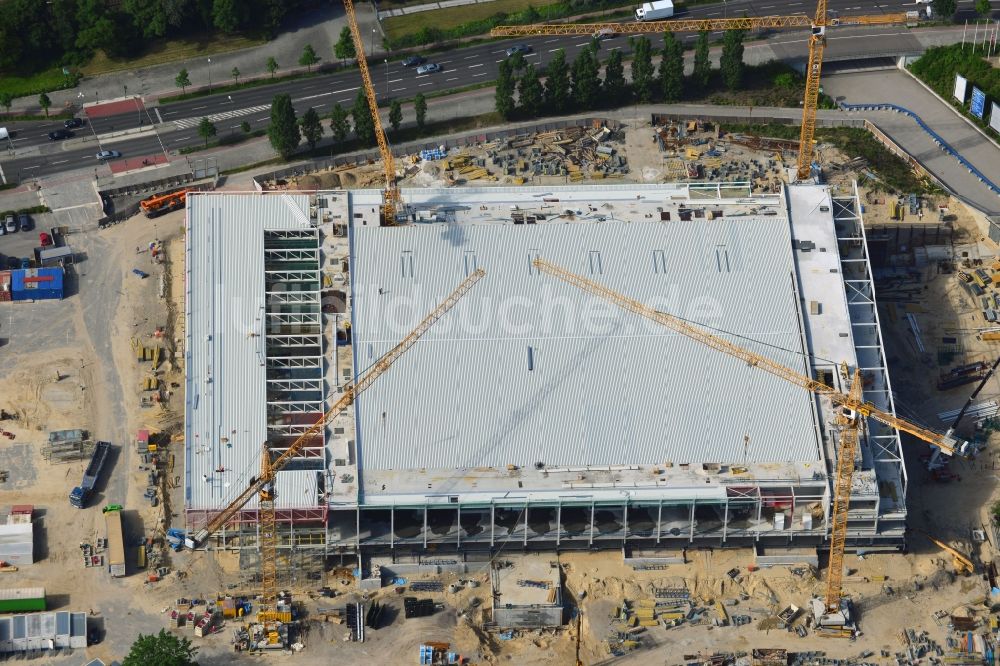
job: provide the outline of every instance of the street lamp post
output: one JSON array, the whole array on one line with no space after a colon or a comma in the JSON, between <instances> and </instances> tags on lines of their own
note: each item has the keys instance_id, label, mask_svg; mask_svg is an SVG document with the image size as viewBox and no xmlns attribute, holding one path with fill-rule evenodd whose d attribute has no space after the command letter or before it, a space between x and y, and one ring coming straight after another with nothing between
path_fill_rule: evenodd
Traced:
<instances>
[{"instance_id":1,"label":"street lamp post","mask_svg":"<svg viewBox=\"0 0 1000 666\"><path fill-rule=\"evenodd\" d=\"M372 35L371 39L369 55L372 55L374 51L374 41L376 32L376 28L372 27Z\"/></svg>"},{"instance_id":2,"label":"street lamp post","mask_svg":"<svg viewBox=\"0 0 1000 666\"><path fill-rule=\"evenodd\" d=\"M212 90L211 69L211 58L207 58L208 68L209 90L210 91Z\"/></svg>"},{"instance_id":3,"label":"street lamp post","mask_svg":"<svg viewBox=\"0 0 1000 666\"><path fill-rule=\"evenodd\" d=\"M387 58L384 60L385 64L385 76L386 84L385 86L386 90L385 95L387 101L389 98L389 69L388 60Z\"/></svg>"}]
</instances>

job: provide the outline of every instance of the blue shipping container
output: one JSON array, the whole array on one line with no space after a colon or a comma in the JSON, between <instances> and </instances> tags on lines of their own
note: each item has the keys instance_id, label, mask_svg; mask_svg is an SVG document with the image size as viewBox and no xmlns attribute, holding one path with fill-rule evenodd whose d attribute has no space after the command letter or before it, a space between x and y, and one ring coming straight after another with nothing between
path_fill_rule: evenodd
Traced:
<instances>
[{"instance_id":1,"label":"blue shipping container","mask_svg":"<svg viewBox=\"0 0 1000 666\"><path fill-rule=\"evenodd\" d=\"M63 299L63 270L59 268L39 268L36 269L11 270L11 284L12 300L17 301L49 299Z\"/></svg>"}]
</instances>

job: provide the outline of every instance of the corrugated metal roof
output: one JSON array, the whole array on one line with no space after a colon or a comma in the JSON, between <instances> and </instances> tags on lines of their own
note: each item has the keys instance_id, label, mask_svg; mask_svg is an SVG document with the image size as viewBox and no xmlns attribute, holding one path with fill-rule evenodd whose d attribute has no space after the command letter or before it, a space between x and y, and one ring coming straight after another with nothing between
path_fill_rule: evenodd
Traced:
<instances>
[{"instance_id":1,"label":"corrugated metal roof","mask_svg":"<svg viewBox=\"0 0 1000 666\"><path fill-rule=\"evenodd\" d=\"M261 448L266 438L265 346L263 332L264 282L264 230L309 228L309 198L305 195L270 196L193 193L188 196L187 260L186 441L186 505L190 509L222 508L259 473ZM288 507L279 493L277 507ZM256 507L256 498L247 507Z\"/></svg>"},{"instance_id":2,"label":"corrugated metal roof","mask_svg":"<svg viewBox=\"0 0 1000 666\"><path fill-rule=\"evenodd\" d=\"M592 297L549 276L537 276L528 263L537 255L652 306L740 335L739 344L805 372L788 219L780 216L685 222L581 223L528 225L425 225L403 228L354 228L352 263L355 368L365 369L392 346L477 266L488 275L357 401L361 466L370 469L452 468L516 465L596 465L717 462L724 463L820 460L810 395L801 389Z\"/></svg>"},{"instance_id":3,"label":"corrugated metal roof","mask_svg":"<svg viewBox=\"0 0 1000 666\"><path fill-rule=\"evenodd\" d=\"M45 598L44 588L40 587L32 588L0 589L0 600L11 600L32 599Z\"/></svg>"}]
</instances>

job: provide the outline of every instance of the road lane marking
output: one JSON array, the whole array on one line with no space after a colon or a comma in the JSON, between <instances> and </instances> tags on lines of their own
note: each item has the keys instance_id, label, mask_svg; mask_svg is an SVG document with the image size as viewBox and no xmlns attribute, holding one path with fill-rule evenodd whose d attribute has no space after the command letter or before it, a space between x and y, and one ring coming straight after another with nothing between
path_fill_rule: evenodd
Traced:
<instances>
[{"instance_id":1,"label":"road lane marking","mask_svg":"<svg viewBox=\"0 0 1000 666\"><path fill-rule=\"evenodd\" d=\"M427 83L423 83L419 84L420 87L432 85L432 82L425 82Z\"/></svg>"},{"instance_id":2,"label":"road lane marking","mask_svg":"<svg viewBox=\"0 0 1000 666\"><path fill-rule=\"evenodd\" d=\"M2 167L2 165L0 165L0 180L5 186L7 183Z\"/></svg>"},{"instance_id":3,"label":"road lane marking","mask_svg":"<svg viewBox=\"0 0 1000 666\"><path fill-rule=\"evenodd\" d=\"M590 44L590 42L585 42L583 43L575 44L572 46L577 47L586 46Z\"/></svg>"},{"instance_id":4,"label":"road lane marking","mask_svg":"<svg viewBox=\"0 0 1000 666\"><path fill-rule=\"evenodd\" d=\"M61 164L65 163L69 161L67 158L66 160L57 161L53 161L50 163L54 165L57 164Z\"/></svg>"},{"instance_id":5,"label":"road lane marking","mask_svg":"<svg viewBox=\"0 0 1000 666\"><path fill-rule=\"evenodd\" d=\"M549 49L548 52L550 53L555 52L563 49L559 48L555 48L553 49Z\"/></svg>"},{"instance_id":6,"label":"road lane marking","mask_svg":"<svg viewBox=\"0 0 1000 666\"><path fill-rule=\"evenodd\" d=\"M208 108L208 106L206 105L204 106L196 107L192 108L192 111L195 111Z\"/></svg>"},{"instance_id":7,"label":"road lane marking","mask_svg":"<svg viewBox=\"0 0 1000 666\"><path fill-rule=\"evenodd\" d=\"M470 55L463 58L465 60L472 59L478 57L475 55Z\"/></svg>"},{"instance_id":8,"label":"road lane marking","mask_svg":"<svg viewBox=\"0 0 1000 666\"><path fill-rule=\"evenodd\" d=\"M400 79L390 80L387 82L390 83L390 84L399 82L403 80L401 77Z\"/></svg>"},{"instance_id":9,"label":"road lane marking","mask_svg":"<svg viewBox=\"0 0 1000 666\"><path fill-rule=\"evenodd\" d=\"M42 165L32 165L30 166L25 166L21 168L25 170L31 169L35 169Z\"/></svg>"},{"instance_id":10,"label":"road lane marking","mask_svg":"<svg viewBox=\"0 0 1000 666\"><path fill-rule=\"evenodd\" d=\"M458 77L452 77L454 78L450 78L446 79L446 83L447 82L458 80Z\"/></svg>"},{"instance_id":11,"label":"road lane marking","mask_svg":"<svg viewBox=\"0 0 1000 666\"><path fill-rule=\"evenodd\" d=\"M181 137L174 140L176 141L182 141L187 140L191 138L191 136L184 136L186 137Z\"/></svg>"},{"instance_id":12,"label":"road lane marking","mask_svg":"<svg viewBox=\"0 0 1000 666\"><path fill-rule=\"evenodd\" d=\"M542 43L548 44L546 43L551 43L559 41L558 37L553 39L547 40Z\"/></svg>"},{"instance_id":13,"label":"road lane marking","mask_svg":"<svg viewBox=\"0 0 1000 666\"><path fill-rule=\"evenodd\" d=\"M484 66L483 65L483 63L478 63L480 64L470 65L468 68L470 69L480 67Z\"/></svg>"},{"instance_id":14,"label":"road lane marking","mask_svg":"<svg viewBox=\"0 0 1000 666\"><path fill-rule=\"evenodd\" d=\"M485 72L481 72L483 73L475 74L474 73L473 77L485 76L487 73Z\"/></svg>"},{"instance_id":15,"label":"road lane marking","mask_svg":"<svg viewBox=\"0 0 1000 666\"><path fill-rule=\"evenodd\" d=\"M162 115L161 117L159 107L155 107L154 110L160 123L162 124L163 122Z\"/></svg>"},{"instance_id":16,"label":"road lane marking","mask_svg":"<svg viewBox=\"0 0 1000 666\"><path fill-rule=\"evenodd\" d=\"M172 110L170 111L166 111L165 110L164 115L169 115L174 114L179 112L176 110Z\"/></svg>"},{"instance_id":17,"label":"road lane marking","mask_svg":"<svg viewBox=\"0 0 1000 666\"><path fill-rule=\"evenodd\" d=\"M400 88L396 89L392 89L391 92L401 92L405 90L405 88ZM347 101L346 99L345 101Z\"/></svg>"}]
</instances>

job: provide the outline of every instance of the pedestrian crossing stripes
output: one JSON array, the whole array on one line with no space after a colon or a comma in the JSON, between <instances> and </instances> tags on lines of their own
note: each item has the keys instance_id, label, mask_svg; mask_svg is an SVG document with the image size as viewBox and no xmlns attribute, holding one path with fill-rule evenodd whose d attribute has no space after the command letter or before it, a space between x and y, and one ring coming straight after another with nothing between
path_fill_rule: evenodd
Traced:
<instances>
[{"instance_id":1,"label":"pedestrian crossing stripes","mask_svg":"<svg viewBox=\"0 0 1000 666\"><path fill-rule=\"evenodd\" d=\"M215 123L222 120L244 116L251 114L270 110L270 104L262 105L213 114L207 116L210 122ZM177 128L181 129L197 127L201 121L201 117L195 118L186 118L174 121Z\"/></svg>"}]
</instances>

